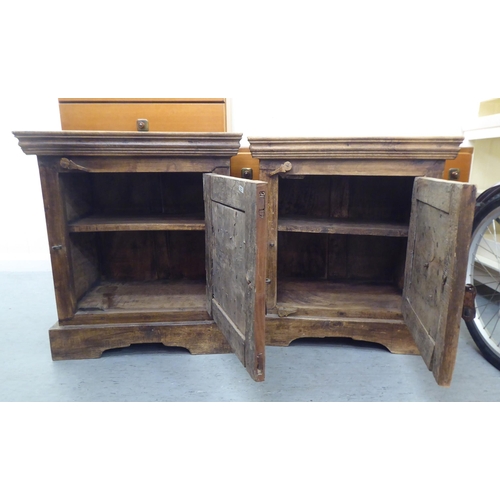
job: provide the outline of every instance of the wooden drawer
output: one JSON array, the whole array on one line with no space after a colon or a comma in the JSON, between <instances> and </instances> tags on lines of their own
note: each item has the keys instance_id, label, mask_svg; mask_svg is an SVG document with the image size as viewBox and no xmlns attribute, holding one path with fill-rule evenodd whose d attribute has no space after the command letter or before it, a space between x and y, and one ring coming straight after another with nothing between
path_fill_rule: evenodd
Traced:
<instances>
[{"instance_id":1,"label":"wooden drawer","mask_svg":"<svg viewBox=\"0 0 500 500\"><path fill-rule=\"evenodd\" d=\"M138 131L138 120L148 120L149 131L156 132L227 132L226 105L226 98L192 98L188 99L174 98L59 98L59 107L62 130Z\"/></svg>"},{"instance_id":2,"label":"wooden drawer","mask_svg":"<svg viewBox=\"0 0 500 500\"><path fill-rule=\"evenodd\" d=\"M231 158L231 176L238 177L242 177L242 169L252 169L253 174L252 176L253 180L258 180L260 175L260 169L259 167L260 163L257 158L253 158L250 152L249 148L240 148L238 155Z\"/></svg>"},{"instance_id":3,"label":"wooden drawer","mask_svg":"<svg viewBox=\"0 0 500 500\"><path fill-rule=\"evenodd\" d=\"M473 148L461 148L456 158L452 160L446 160L443 179L448 180L453 180L461 182L469 182L473 151ZM458 177L455 175L458 174Z\"/></svg>"}]
</instances>

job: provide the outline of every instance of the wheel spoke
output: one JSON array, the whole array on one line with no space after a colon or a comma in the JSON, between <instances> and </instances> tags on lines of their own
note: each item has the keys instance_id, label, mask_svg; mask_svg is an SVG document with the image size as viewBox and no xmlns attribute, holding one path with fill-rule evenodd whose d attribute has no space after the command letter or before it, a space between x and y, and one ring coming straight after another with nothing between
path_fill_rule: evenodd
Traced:
<instances>
[{"instance_id":1,"label":"wheel spoke","mask_svg":"<svg viewBox=\"0 0 500 500\"><path fill-rule=\"evenodd\" d=\"M500 226L496 226L500 223L500 194L488 201L486 206L482 206L479 213L479 219L477 219L478 213L474 222L474 230L470 248L467 274L472 283L477 287L476 306L476 318L467 324L473 338L481 351L497 358L500 366ZM481 342L478 341L481 336Z\"/></svg>"}]
</instances>

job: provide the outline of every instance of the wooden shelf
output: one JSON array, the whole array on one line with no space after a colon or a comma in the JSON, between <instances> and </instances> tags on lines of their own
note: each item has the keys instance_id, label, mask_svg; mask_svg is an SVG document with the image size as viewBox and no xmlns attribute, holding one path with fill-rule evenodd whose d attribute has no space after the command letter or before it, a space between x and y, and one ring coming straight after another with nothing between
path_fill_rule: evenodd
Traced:
<instances>
[{"instance_id":1,"label":"wooden shelf","mask_svg":"<svg viewBox=\"0 0 500 500\"><path fill-rule=\"evenodd\" d=\"M313 233L336 234L364 235L379 236L404 237L408 237L408 224L384 222L377 222L357 221L342 219L321 219L281 217L278 222L278 231L289 232L302 232Z\"/></svg>"},{"instance_id":2,"label":"wooden shelf","mask_svg":"<svg viewBox=\"0 0 500 500\"><path fill-rule=\"evenodd\" d=\"M278 286L277 311L280 316L304 316L350 318L361 318L383 320L402 320L401 303L402 299L401 292L396 286L388 284L341 283L322 280L311 280L281 279Z\"/></svg>"},{"instance_id":3,"label":"wooden shelf","mask_svg":"<svg viewBox=\"0 0 500 500\"><path fill-rule=\"evenodd\" d=\"M210 319L206 309L206 293L205 282L201 280L160 280L147 282L139 281L120 282L110 281L102 281L89 290L78 303L75 319L77 323L83 324L87 323L114 322L141 321L167 321L206 320Z\"/></svg>"},{"instance_id":4,"label":"wooden shelf","mask_svg":"<svg viewBox=\"0 0 500 500\"><path fill-rule=\"evenodd\" d=\"M159 215L137 216L106 216L97 215L82 218L69 224L69 232L101 232L124 231L203 231L205 228L205 222L203 216L171 216Z\"/></svg>"}]
</instances>

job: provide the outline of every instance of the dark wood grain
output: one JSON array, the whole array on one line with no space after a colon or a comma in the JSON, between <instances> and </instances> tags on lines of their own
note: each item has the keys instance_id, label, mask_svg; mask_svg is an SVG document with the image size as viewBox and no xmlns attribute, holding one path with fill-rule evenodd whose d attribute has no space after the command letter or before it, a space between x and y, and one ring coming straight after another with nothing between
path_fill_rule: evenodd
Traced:
<instances>
[{"instance_id":1,"label":"dark wood grain","mask_svg":"<svg viewBox=\"0 0 500 500\"><path fill-rule=\"evenodd\" d=\"M255 158L264 159L308 159L345 159L350 158L367 160L382 159L413 160L417 159L444 160L456 158L464 137L351 137L347 138L317 137L257 137L253 136L248 138L251 153Z\"/></svg>"},{"instance_id":2,"label":"dark wood grain","mask_svg":"<svg viewBox=\"0 0 500 500\"><path fill-rule=\"evenodd\" d=\"M375 284L370 285L359 283L343 283L328 281L289 279L282 279L279 286L277 311L279 316L281 310L288 311L287 316L328 317L387 319L402 320L401 305L401 291L394 285Z\"/></svg>"},{"instance_id":3,"label":"dark wood grain","mask_svg":"<svg viewBox=\"0 0 500 500\"><path fill-rule=\"evenodd\" d=\"M161 343L166 346L187 348L191 354L218 354L232 352L229 345L217 326L211 319L207 321L161 322L129 322L122 324L70 325L54 325L49 331L52 359L57 360L86 359L99 358L105 350L129 347L134 344L153 343Z\"/></svg>"},{"instance_id":4,"label":"dark wood grain","mask_svg":"<svg viewBox=\"0 0 500 500\"><path fill-rule=\"evenodd\" d=\"M66 319L72 317L75 311L77 298L73 278L73 267L71 259L70 241L66 223L67 218L64 201L64 187L61 183L53 162L52 158L39 157L38 159L48 238L53 275L56 303L59 319Z\"/></svg>"},{"instance_id":5,"label":"dark wood grain","mask_svg":"<svg viewBox=\"0 0 500 500\"><path fill-rule=\"evenodd\" d=\"M213 162L223 159L227 160L227 166L230 167L230 158L238 153L242 134L237 133L217 132L196 133L192 132L126 132L104 131L50 131L46 132L16 131L14 135L19 141L19 145L25 154L34 154L39 156L86 157L98 156L105 157L157 157L158 161L165 158L200 158L199 164L203 165L203 160ZM134 160L122 162L126 165L132 165ZM75 163L79 164L78 158L71 158ZM122 171L126 171L127 167L122 167Z\"/></svg>"},{"instance_id":6,"label":"dark wood grain","mask_svg":"<svg viewBox=\"0 0 500 500\"><path fill-rule=\"evenodd\" d=\"M73 222L68 226L70 232L93 232L126 231L204 231L205 227L205 222L203 216L194 217L184 216L159 216L155 215L149 216L91 216L82 218Z\"/></svg>"},{"instance_id":7,"label":"dark wood grain","mask_svg":"<svg viewBox=\"0 0 500 500\"><path fill-rule=\"evenodd\" d=\"M408 329L402 320L376 320L364 318L348 318L344 319L340 318L302 317L290 317L282 318L276 315L269 315L266 322L267 336L267 345L274 346L287 346L295 340L307 338L350 338L355 340L375 343L383 345L391 352L395 354L419 354L418 349Z\"/></svg>"},{"instance_id":8,"label":"dark wood grain","mask_svg":"<svg viewBox=\"0 0 500 500\"><path fill-rule=\"evenodd\" d=\"M331 234L342 234L379 236L404 237L408 237L408 224L394 223L387 223L375 221L371 222L351 220L329 219L297 218L280 218L278 224L278 231Z\"/></svg>"}]
</instances>

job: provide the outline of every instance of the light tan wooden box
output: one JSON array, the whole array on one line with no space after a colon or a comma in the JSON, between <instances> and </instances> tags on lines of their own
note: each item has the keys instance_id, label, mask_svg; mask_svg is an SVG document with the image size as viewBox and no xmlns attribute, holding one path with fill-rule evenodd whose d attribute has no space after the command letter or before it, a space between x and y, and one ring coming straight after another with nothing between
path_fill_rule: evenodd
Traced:
<instances>
[{"instance_id":1,"label":"light tan wooden box","mask_svg":"<svg viewBox=\"0 0 500 500\"><path fill-rule=\"evenodd\" d=\"M149 132L227 132L227 114L225 98L116 98L59 98L59 107L62 130L138 131L137 121L142 119L149 120Z\"/></svg>"},{"instance_id":2,"label":"light tan wooden box","mask_svg":"<svg viewBox=\"0 0 500 500\"><path fill-rule=\"evenodd\" d=\"M456 158L452 160L447 160L445 163L445 167L443 177L443 179L448 180L455 180L461 182L469 182L470 174L473 152L473 148L469 147L465 148L461 148ZM454 169L458 175L458 178L450 174L450 170Z\"/></svg>"}]
</instances>

